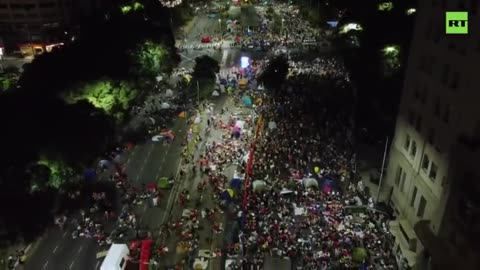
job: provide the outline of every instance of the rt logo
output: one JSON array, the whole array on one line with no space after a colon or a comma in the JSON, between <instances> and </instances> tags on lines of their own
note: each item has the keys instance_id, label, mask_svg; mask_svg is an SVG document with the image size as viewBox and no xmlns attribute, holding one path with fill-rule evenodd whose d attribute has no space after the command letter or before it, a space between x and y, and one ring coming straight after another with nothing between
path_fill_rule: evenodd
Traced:
<instances>
[{"instance_id":1,"label":"rt logo","mask_svg":"<svg viewBox=\"0 0 480 270\"><path fill-rule=\"evenodd\" d=\"M468 34L468 12L446 12L446 34Z\"/></svg>"}]
</instances>

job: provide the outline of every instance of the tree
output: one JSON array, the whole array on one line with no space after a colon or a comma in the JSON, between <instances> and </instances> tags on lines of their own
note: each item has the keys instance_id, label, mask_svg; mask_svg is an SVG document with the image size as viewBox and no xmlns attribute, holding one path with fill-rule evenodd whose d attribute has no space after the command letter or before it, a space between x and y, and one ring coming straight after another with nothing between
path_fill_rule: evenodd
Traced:
<instances>
[{"instance_id":1,"label":"tree","mask_svg":"<svg viewBox=\"0 0 480 270\"><path fill-rule=\"evenodd\" d=\"M62 161L56 161L43 157L38 161L30 166L27 171L31 177L31 191L34 192L50 188L58 190L68 182L75 174L74 169L66 164Z\"/></svg>"},{"instance_id":2,"label":"tree","mask_svg":"<svg viewBox=\"0 0 480 270\"><path fill-rule=\"evenodd\" d=\"M17 83L19 76L20 73L17 67L6 67L0 74L0 92L9 90L15 87Z\"/></svg>"},{"instance_id":3,"label":"tree","mask_svg":"<svg viewBox=\"0 0 480 270\"><path fill-rule=\"evenodd\" d=\"M218 73L220 69L218 61L206 55L195 58L195 65L194 69L193 74L194 79L205 79L214 80L216 77L216 73Z\"/></svg>"},{"instance_id":4,"label":"tree","mask_svg":"<svg viewBox=\"0 0 480 270\"><path fill-rule=\"evenodd\" d=\"M142 78L148 78L153 79L161 73L168 73L173 69L172 63L169 58L170 58L168 49L161 45L148 40L138 45L131 53L133 65L132 72Z\"/></svg>"},{"instance_id":5,"label":"tree","mask_svg":"<svg viewBox=\"0 0 480 270\"><path fill-rule=\"evenodd\" d=\"M79 102L77 101L85 100L92 104L96 108L103 110L107 115L116 116L120 113L121 114L125 113L130 107L135 99L138 95L138 91L133 88L129 83L124 81L118 82L113 82L112 80L105 79L83 84L64 95L64 100L68 103L73 104Z\"/></svg>"},{"instance_id":6,"label":"tree","mask_svg":"<svg viewBox=\"0 0 480 270\"><path fill-rule=\"evenodd\" d=\"M286 77L288 73L289 66L288 61L285 56L281 55L271 59L266 68L260 76L259 81L264 84L267 89L279 90L282 85L285 81Z\"/></svg>"}]
</instances>

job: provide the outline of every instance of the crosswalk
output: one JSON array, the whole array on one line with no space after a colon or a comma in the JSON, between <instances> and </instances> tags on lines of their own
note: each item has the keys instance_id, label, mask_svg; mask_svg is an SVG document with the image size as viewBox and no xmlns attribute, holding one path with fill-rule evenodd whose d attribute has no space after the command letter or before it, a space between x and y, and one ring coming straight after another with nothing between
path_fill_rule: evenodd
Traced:
<instances>
[{"instance_id":1,"label":"crosswalk","mask_svg":"<svg viewBox=\"0 0 480 270\"><path fill-rule=\"evenodd\" d=\"M223 42L205 43L192 43L184 44L177 47L180 49L215 49L219 47L219 46L222 48L230 48L232 43L234 42L229 41L225 41L222 43Z\"/></svg>"}]
</instances>

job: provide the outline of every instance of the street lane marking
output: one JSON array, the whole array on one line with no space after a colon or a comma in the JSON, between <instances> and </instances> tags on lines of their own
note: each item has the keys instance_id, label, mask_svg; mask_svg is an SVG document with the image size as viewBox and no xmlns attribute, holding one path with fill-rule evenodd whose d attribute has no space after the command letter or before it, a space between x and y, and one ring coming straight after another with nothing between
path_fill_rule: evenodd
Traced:
<instances>
[{"instance_id":1,"label":"street lane marking","mask_svg":"<svg viewBox=\"0 0 480 270\"><path fill-rule=\"evenodd\" d=\"M47 267L49 262L48 263L48 259L43 266L43 269L47 269L45 268Z\"/></svg>"},{"instance_id":2,"label":"street lane marking","mask_svg":"<svg viewBox=\"0 0 480 270\"><path fill-rule=\"evenodd\" d=\"M52 253L55 254L58 248L58 244L54 249Z\"/></svg>"},{"instance_id":3,"label":"street lane marking","mask_svg":"<svg viewBox=\"0 0 480 270\"><path fill-rule=\"evenodd\" d=\"M97 261L95 268L96 269L98 269L100 265L100 261Z\"/></svg>"},{"instance_id":4,"label":"street lane marking","mask_svg":"<svg viewBox=\"0 0 480 270\"><path fill-rule=\"evenodd\" d=\"M63 237L64 239L66 237L67 233L68 232L64 232Z\"/></svg>"},{"instance_id":5,"label":"street lane marking","mask_svg":"<svg viewBox=\"0 0 480 270\"><path fill-rule=\"evenodd\" d=\"M72 269L75 261L72 261L69 267L69 269Z\"/></svg>"},{"instance_id":6,"label":"street lane marking","mask_svg":"<svg viewBox=\"0 0 480 270\"><path fill-rule=\"evenodd\" d=\"M79 253L83 250L83 246L79 246L81 247L79 248L78 253Z\"/></svg>"}]
</instances>

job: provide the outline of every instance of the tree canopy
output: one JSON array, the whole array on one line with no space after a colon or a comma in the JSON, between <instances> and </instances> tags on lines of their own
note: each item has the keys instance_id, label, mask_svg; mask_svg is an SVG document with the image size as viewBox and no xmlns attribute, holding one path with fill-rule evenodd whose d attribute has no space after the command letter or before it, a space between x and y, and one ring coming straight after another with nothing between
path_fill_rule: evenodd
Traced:
<instances>
[{"instance_id":1,"label":"tree canopy","mask_svg":"<svg viewBox=\"0 0 480 270\"><path fill-rule=\"evenodd\" d=\"M131 52L132 62L132 73L133 73L141 77L148 77L151 79L153 79L161 73L169 73L172 69L174 64L171 60L170 53L166 47L160 44L148 40L143 43L137 45L135 49Z\"/></svg>"},{"instance_id":2,"label":"tree canopy","mask_svg":"<svg viewBox=\"0 0 480 270\"><path fill-rule=\"evenodd\" d=\"M220 69L218 61L206 55L195 58L195 64L193 74L194 79L215 79L216 75L215 74L219 72Z\"/></svg>"},{"instance_id":3,"label":"tree canopy","mask_svg":"<svg viewBox=\"0 0 480 270\"><path fill-rule=\"evenodd\" d=\"M288 73L289 66L288 61L285 56L281 55L270 60L267 66L261 75L259 81L268 89L275 90L279 90L281 86L284 82Z\"/></svg>"}]
</instances>

